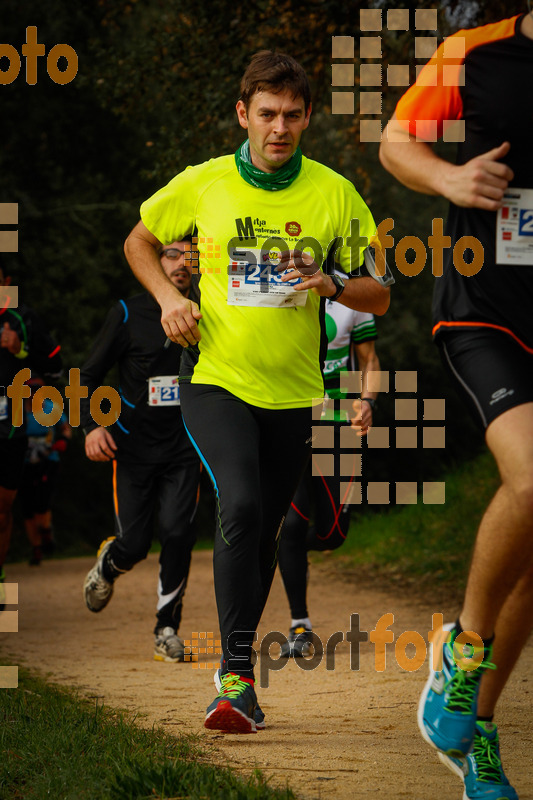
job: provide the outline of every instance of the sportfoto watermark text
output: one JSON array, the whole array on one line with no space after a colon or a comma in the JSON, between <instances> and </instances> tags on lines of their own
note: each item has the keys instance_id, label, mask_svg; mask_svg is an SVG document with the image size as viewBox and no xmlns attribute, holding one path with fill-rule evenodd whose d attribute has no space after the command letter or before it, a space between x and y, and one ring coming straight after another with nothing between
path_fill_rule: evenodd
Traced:
<instances>
[{"instance_id":1,"label":"sportfoto watermark text","mask_svg":"<svg viewBox=\"0 0 533 800\"><path fill-rule=\"evenodd\" d=\"M360 645L369 641L374 645L374 669L378 672L386 671L387 664L387 645L394 645L394 658L401 669L411 672L420 669L427 660L427 646L425 640L419 632L412 630L403 631L396 639L390 627L394 622L394 614L389 612L380 616L372 631L361 630L359 614L350 614L350 626L347 632L337 631L330 635L325 645L317 634L311 633L313 653L307 657L293 659L281 658L278 651L271 656L272 645L287 645L287 636L280 631L271 631L263 637L256 653L259 657L259 685L263 688L269 687L269 674L283 669L291 659L304 671L314 671L324 660L326 670L331 671L335 670L336 646L343 642L348 642L350 651L350 670L360 671ZM482 638L473 631L464 631L454 640L453 655L456 664L464 671L473 671L479 667L484 657L484 648ZM427 635L429 642L432 646L432 669L440 671L442 667L442 646L450 641L451 633L443 628L443 613L433 613L432 626ZM218 668L219 662L198 664L198 653L221 654L221 642L210 633L209 647L199 647L198 637L202 638L202 634L196 634L192 641L186 640L188 654L184 660L193 662L195 668ZM257 642L257 633L244 632L248 644L251 636ZM240 653L232 653L234 670ZM407 647L414 647L414 655L407 655ZM243 649L249 647L243 639Z\"/></svg>"}]
</instances>

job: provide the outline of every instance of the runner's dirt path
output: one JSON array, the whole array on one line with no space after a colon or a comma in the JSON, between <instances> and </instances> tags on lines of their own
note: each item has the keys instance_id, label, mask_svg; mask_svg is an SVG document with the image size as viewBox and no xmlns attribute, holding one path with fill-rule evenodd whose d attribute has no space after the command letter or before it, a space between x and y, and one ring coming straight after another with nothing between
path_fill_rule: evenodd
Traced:
<instances>
[{"instance_id":1,"label":"runner's dirt path","mask_svg":"<svg viewBox=\"0 0 533 800\"><path fill-rule=\"evenodd\" d=\"M152 556L118 581L111 605L99 614L91 614L84 606L81 590L84 576L94 561L85 559L45 562L39 569L20 564L9 567L8 581L19 581L19 633L0 634L0 644L4 658L50 675L51 680L81 688L87 694L101 696L108 705L142 712L148 723L158 722L174 734L186 731L200 734L214 760L247 772L258 765L277 786L288 782L301 800L350 800L376 797L385 800L460 800L462 793L460 781L440 764L435 753L420 739L416 723L416 703L426 675L427 661L418 672L404 672L396 662L393 645L388 645L386 671L379 673L374 669L374 645L361 644L360 671L351 671L348 644L338 645L334 671L325 671L324 663L313 671L303 672L294 661L270 675L270 688L258 690L268 729L251 736L223 736L202 728L204 709L214 696L212 672L193 669L191 664L166 664L152 660L152 617L157 576L157 556ZM361 630L371 631L382 614L393 612L395 637L408 630L418 631L427 639L432 612L443 612L446 621L452 619L457 607L428 606L407 595L396 596L339 580L324 566L314 565L311 572L310 607L315 630L324 643L333 631L348 631L350 613L359 613ZM499 719L505 768L522 800L533 799L533 644L531 640L500 705ZM210 552L194 553L181 633L187 639L192 632L217 631ZM288 611L280 580L277 576L259 635L288 629Z\"/></svg>"}]
</instances>

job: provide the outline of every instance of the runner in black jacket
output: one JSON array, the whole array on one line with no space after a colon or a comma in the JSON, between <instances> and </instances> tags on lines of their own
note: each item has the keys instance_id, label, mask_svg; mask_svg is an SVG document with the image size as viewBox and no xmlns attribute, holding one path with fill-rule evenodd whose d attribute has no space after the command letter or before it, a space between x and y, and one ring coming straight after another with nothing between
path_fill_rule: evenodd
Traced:
<instances>
[{"instance_id":1,"label":"runner in black jacket","mask_svg":"<svg viewBox=\"0 0 533 800\"><path fill-rule=\"evenodd\" d=\"M91 418L88 399L82 402L82 423L86 436L86 454L93 461L113 461L113 484L116 535L101 544L95 566L88 573L84 586L85 599L89 610L96 612L102 610L111 598L115 579L146 557L152 541L152 516L157 506L161 546L155 648L155 660L184 661L184 644L177 635L195 535L192 523L196 509L200 469L199 460L183 426L179 404L178 377L181 347L167 341L161 325L159 306L148 293L143 293L115 305L110 312L81 371L81 383L89 388L89 395L102 384L109 369L118 363L122 412L116 424L109 430L100 426ZM191 245L182 240L163 247L160 254L163 269L179 290L189 295L191 280L191 267L185 263L185 249Z\"/></svg>"}]
</instances>

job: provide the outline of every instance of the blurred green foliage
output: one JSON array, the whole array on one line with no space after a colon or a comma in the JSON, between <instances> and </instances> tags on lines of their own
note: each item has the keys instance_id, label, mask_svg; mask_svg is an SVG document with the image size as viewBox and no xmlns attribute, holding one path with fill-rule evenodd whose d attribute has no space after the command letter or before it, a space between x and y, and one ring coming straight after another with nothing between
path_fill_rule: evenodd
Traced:
<instances>
[{"instance_id":1,"label":"blurred green foliage","mask_svg":"<svg viewBox=\"0 0 533 800\"><path fill-rule=\"evenodd\" d=\"M525 0L484 4L469 0L405 2L318 0L151 0L89 0L83 3L3 0L0 38L21 50L27 25L35 25L47 52L57 43L67 43L78 51L79 73L71 83L60 87L47 76L45 58L39 58L37 85L26 85L24 63L16 81L0 87L3 133L0 151L1 201L19 203L20 253L3 258L30 305L37 307L62 345L66 369L80 365L111 303L138 290L122 254L122 242L137 220L139 203L186 166L233 150L244 139L234 113L242 73L252 53L267 47L292 53L309 73L313 92L313 118L302 142L305 154L327 164L352 180L371 208L377 222L393 217L395 242L408 233L427 241L433 218L446 216L446 205L441 199L417 195L396 183L378 163L378 145L359 141L358 92L359 9L373 7L387 9L410 8L410 31L383 31L383 73L389 64L408 64L415 79L414 9L438 8L438 39L462 25L480 24L525 10ZM418 396L447 398L447 452L417 450L406 454L392 449L368 460L369 477L387 480L408 470L419 479L432 477L480 445L480 438L449 387L431 341L430 299L433 280L429 262L417 279L403 277L395 268L396 281L390 313L378 321L380 356L383 370L419 370ZM73 448L66 490L59 496L68 520L76 520L76 531L92 543L107 534L111 523L110 501L101 502L102 467L85 462L80 439ZM331 36L355 37L356 114L331 115ZM383 86L383 124L387 121L402 90ZM378 424L392 424L394 416L393 395L382 396Z\"/></svg>"}]
</instances>

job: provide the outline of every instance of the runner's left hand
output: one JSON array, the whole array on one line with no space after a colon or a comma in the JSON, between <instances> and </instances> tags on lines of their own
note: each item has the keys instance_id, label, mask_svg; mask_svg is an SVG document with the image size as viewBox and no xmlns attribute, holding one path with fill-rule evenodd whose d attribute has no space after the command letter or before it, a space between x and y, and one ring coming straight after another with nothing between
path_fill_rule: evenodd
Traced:
<instances>
[{"instance_id":1,"label":"runner's left hand","mask_svg":"<svg viewBox=\"0 0 533 800\"><path fill-rule=\"evenodd\" d=\"M372 415L372 408L368 403L364 403L359 399L354 400L352 405L355 417L351 419L351 427L355 429L359 435L363 436L367 434L369 429L372 425L373 418Z\"/></svg>"},{"instance_id":2,"label":"runner's left hand","mask_svg":"<svg viewBox=\"0 0 533 800\"><path fill-rule=\"evenodd\" d=\"M300 251L285 251L280 254L280 262L276 269L277 273L288 269L293 271L281 276L281 282L288 282L292 280L296 277L300 277L302 282L293 286L295 291L301 291L311 289L320 296L330 297L334 295L336 291L336 287L331 278L324 273L316 263L310 254Z\"/></svg>"}]
</instances>

